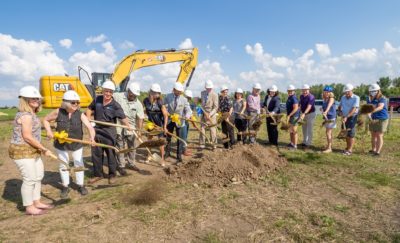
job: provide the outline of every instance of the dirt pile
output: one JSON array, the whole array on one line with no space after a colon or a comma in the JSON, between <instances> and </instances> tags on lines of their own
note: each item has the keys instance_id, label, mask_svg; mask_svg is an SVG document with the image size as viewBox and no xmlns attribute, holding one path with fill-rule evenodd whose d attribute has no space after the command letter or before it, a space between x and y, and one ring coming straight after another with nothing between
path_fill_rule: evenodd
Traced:
<instances>
[{"instance_id":1,"label":"dirt pile","mask_svg":"<svg viewBox=\"0 0 400 243\"><path fill-rule=\"evenodd\" d=\"M287 161L284 157L280 157L278 152L273 148L265 147L261 145L253 145L249 146L238 146L232 150L223 150L211 151L205 150L194 156L188 161L178 166L172 166L166 169L167 178L171 180L185 183L186 182L200 184L204 184L210 186L224 186L230 184L239 184L251 180L257 180L262 177L287 165Z\"/></svg>"}]
</instances>

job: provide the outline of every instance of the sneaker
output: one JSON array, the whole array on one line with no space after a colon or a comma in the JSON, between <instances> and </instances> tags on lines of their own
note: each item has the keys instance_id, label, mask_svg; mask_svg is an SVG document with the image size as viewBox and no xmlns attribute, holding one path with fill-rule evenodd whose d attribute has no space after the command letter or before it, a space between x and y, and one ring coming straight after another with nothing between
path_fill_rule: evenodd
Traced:
<instances>
[{"instance_id":1,"label":"sneaker","mask_svg":"<svg viewBox=\"0 0 400 243\"><path fill-rule=\"evenodd\" d=\"M297 150L297 146L292 146L287 149L291 150Z\"/></svg>"},{"instance_id":2,"label":"sneaker","mask_svg":"<svg viewBox=\"0 0 400 243\"><path fill-rule=\"evenodd\" d=\"M136 165L132 164L128 164L126 167L127 169L135 171L140 172L140 170Z\"/></svg>"},{"instance_id":3,"label":"sneaker","mask_svg":"<svg viewBox=\"0 0 400 243\"><path fill-rule=\"evenodd\" d=\"M200 147L199 145L200 149L205 149L205 145L200 145Z\"/></svg>"},{"instance_id":4,"label":"sneaker","mask_svg":"<svg viewBox=\"0 0 400 243\"><path fill-rule=\"evenodd\" d=\"M64 187L61 189L60 198L63 199L67 199L68 197L69 191L70 191L69 187Z\"/></svg>"},{"instance_id":5,"label":"sneaker","mask_svg":"<svg viewBox=\"0 0 400 243\"><path fill-rule=\"evenodd\" d=\"M83 196L88 194L88 190L84 187L86 186L79 186L78 191L82 196Z\"/></svg>"},{"instance_id":6,"label":"sneaker","mask_svg":"<svg viewBox=\"0 0 400 243\"><path fill-rule=\"evenodd\" d=\"M353 153L350 151L345 151L344 150L343 155L348 156L349 156Z\"/></svg>"},{"instance_id":7,"label":"sneaker","mask_svg":"<svg viewBox=\"0 0 400 243\"><path fill-rule=\"evenodd\" d=\"M373 156L380 156L380 153L376 152L375 153L374 151Z\"/></svg>"}]
</instances>

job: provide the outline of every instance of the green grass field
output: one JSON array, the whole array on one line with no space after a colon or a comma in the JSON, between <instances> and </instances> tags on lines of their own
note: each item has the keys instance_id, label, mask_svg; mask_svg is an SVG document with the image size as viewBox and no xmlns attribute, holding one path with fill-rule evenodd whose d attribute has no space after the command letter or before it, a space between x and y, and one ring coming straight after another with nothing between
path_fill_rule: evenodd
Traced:
<instances>
[{"instance_id":1,"label":"green grass field","mask_svg":"<svg viewBox=\"0 0 400 243\"><path fill-rule=\"evenodd\" d=\"M41 234L55 241L61 240L56 235L62 236L65 241L84 241L88 233L87 229L76 228L76 234L64 234L75 225L90 225L91 237L103 231L105 227L112 232L123 231L138 241L160 241L166 237L178 237L176 241L211 242L267 242L271 241L286 242L400 242L399 200L400 190L400 153L398 149L400 138L400 119L394 119L389 132L385 136L385 143L381 157L374 157L368 154L370 147L370 137L369 133L359 129L353 155L348 157L342 155L340 151L345 147L344 141L335 139L333 147L335 152L328 154L319 153L325 144L325 129L320 127L322 119L318 116L314 129L314 147L307 150L288 151L285 147L289 140L288 133L280 130L280 151L289 161L288 166L276 172L267 175L260 181L249 182L242 185L223 187L195 187L190 184L178 184L166 181L162 199L151 205L136 205L127 200L150 182L143 177L127 177L121 181L121 187L93 190L87 197L77 198L53 212L47 218L43 218L36 222L44 230ZM13 239L14 229L7 226L8 222L18 222L18 213L4 211L4 235L0 234L5 239ZM257 139L262 143L266 138L266 128L264 123ZM2 131L2 136L10 136L11 127L7 121ZM198 133L193 130L190 135L192 141L197 138ZM47 192L54 197L58 197L58 190ZM63 215L69 215L69 221L58 220ZM4 202L3 207L14 207L14 204ZM115 234L123 240L127 240L124 235ZM339 130L335 128L334 135L338 134ZM299 136L301 142L301 128L299 128ZM140 229L138 234L134 229Z\"/></svg>"}]
</instances>

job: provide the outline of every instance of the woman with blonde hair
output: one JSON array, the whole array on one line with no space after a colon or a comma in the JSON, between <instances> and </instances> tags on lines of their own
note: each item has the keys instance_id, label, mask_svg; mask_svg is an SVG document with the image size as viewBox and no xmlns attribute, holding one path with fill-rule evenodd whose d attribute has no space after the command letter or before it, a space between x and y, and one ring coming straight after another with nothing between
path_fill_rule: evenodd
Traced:
<instances>
[{"instance_id":1,"label":"woman with blonde hair","mask_svg":"<svg viewBox=\"0 0 400 243\"><path fill-rule=\"evenodd\" d=\"M38 90L32 86L24 86L19 92L19 107L14 120L14 124L13 132L9 149L9 155L11 159L13 159L20 171L23 181L21 188L22 199L27 215L39 215L44 214L46 209L50 209L54 206L40 202L41 194L41 181L44 175L44 169L41 154L48 156L55 156L41 144L41 126L40 119L35 114L41 110L41 96Z\"/></svg>"},{"instance_id":2,"label":"woman with blonde hair","mask_svg":"<svg viewBox=\"0 0 400 243\"><path fill-rule=\"evenodd\" d=\"M384 97L378 84L372 84L369 88L369 97L367 101L368 104L372 104L374 107L374 109L369 115L372 120L369 126L369 129L371 133L371 143L372 149L369 151L374 155L379 157L381 150L383 146L383 136L384 132L386 132L388 124L388 119L389 117L387 107L387 99Z\"/></svg>"},{"instance_id":3,"label":"woman with blonde hair","mask_svg":"<svg viewBox=\"0 0 400 243\"><path fill-rule=\"evenodd\" d=\"M83 132L82 125L85 125L89 132L91 142L95 143L95 131L88 119L80 110L80 97L75 91L71 90L65 92L63 96L63 100L60 108L56 109L45 117L43 123L47 133L47 137L50 139L55 138L50 126L50 122L57 122L56 131L59 132L63 131L67 132L69 138L79 139L83 140ZM74 142L72 143L61 143L56 139L54 142L54 146L58 155L59 159L69 164L69 156L68 151L72 152L72 156L75 167L84 167L83 159L82 155L83 151L83 144ZM63 186L60 196L63 199L67 199L69 191L70 176L66 166L64 163L60 163L59 169ZM78 192L82 195L88 194L88 192L84 185L84 171L75 172L76 179L76 183L78 186Z\"/></svg>"},{"instance_id":4,"label":"woman with blonde hair","mask_svg":"<svg viewBox=\"0 0 400 243\"><path fill-rule=\"evenodd\" d=\"M322 152L325 153L331 153L332 151L332 144L333 140L332 131L336 126L336 108L334 96L333 92L333 88L330 86L325 86L323 90L323 96L322 113L324 121L324 125L326 129L327 146L325 148Z\"/></svg>"}]
</instances>

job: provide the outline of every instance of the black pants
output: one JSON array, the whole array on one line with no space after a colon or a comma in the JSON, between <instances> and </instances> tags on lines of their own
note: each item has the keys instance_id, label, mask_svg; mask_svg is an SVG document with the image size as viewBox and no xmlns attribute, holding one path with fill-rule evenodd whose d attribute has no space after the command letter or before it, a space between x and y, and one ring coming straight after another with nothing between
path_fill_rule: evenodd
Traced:
<instances>
[{"instance_id":1,"label":"black pants","mask_svg":"<svg viewBox=\"0 0 400 243\"><path fill-rule=\"evenodd\" d=\"M177 127L175 123L174 122L170 122L167 126L167 128L168 132L173 133L175 129L175 131L177 136L183 139L185 139L184 134L186 131L186 126L184 127ZM184 148L183 147L184 145L178 138L177 143L177 159L181 159ZM171 143L172 137L171 135L167 135L167 143L165 152L169 157L171 150Z\"/></svg>"},{"instance_id":2,"label":"black pants","mask_svg":"<svg viewBox=\"0 0 400 243\"><path fill-rule=\"evenodd\" d=\"M276 125L270 124L274 122L271 118L267 118L267 122L266 120L267 125L268 139L270 143L274 145L278 145L278 126Z\"/></svg>"},{"instance_id":3,"label":"black pants","mask_svg":"<svg viewBox=\"0 0 400 243\"><path fill-rule=\"evenodd\" d=\"M248 124L247 125L247 120L245 119L235 119L235 126L238 130L240 132L246 132ZM243 141L243 143L245 142L246 138L246 136L244 135L237 134L237 141Z\"/></svg>"},{"instance_id":4,"label":"black pants","mask_svg":"<svg viewBox=\"0 0 400 243\"><path fill-rule=\"evenodd\" d=\"M95 177L103 177L103 165L104 153L106 153L108 165L109 173L109 177L115 177L116 175L117 162L116 157L115 151L112 149L95 146L96 147L92 147L91 152L92 150L93 173ZM100 143L108 145L115 146L115 138L107 132L104 131L100 129L96 129L96 133L95 140L98 143Z\"/></svg>"},{"instance_id":5,"label":"black pants","mask_svg":"<svg viewBox=\"0 0 400 243\"><path fill-rule=\"evenodd\" d=\"M229 124L225 121L224 120L221 124L222 128L222 133L226 135L230 141L223 143L225 148L229 148L231 145L235 144L234 132L234 128Z\"/></svg>"}]
</instances>

